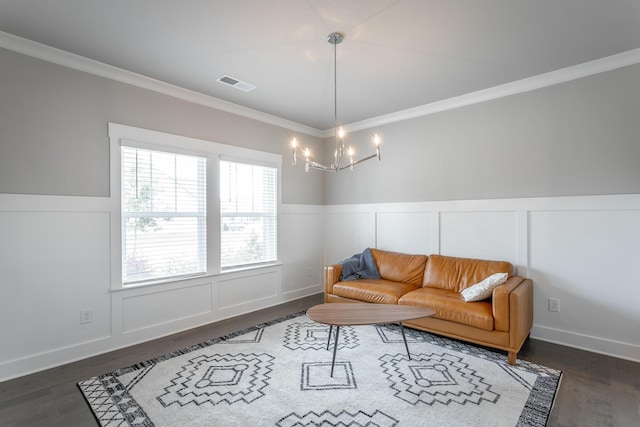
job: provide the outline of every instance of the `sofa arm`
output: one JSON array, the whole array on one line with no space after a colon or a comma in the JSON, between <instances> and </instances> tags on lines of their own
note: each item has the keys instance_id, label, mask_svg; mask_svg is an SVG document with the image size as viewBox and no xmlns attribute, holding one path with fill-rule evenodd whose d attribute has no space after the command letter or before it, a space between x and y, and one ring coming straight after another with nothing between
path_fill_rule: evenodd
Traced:
<instances>
[{"instance_id":1,"label":"sofa arm","mask_svg":"<svg viewBox=\"0 0 640 427\"><path fill-rule=\"evenodd\" d=\"M531 279L524 279L521 284L510 293L510 347L517 348L521 345L529 334L533 325L533 283Z\"/></svg>"},{"instance_id":2,"label":"sofa arm","mask_svg":"<svg viewBox=\"0 0 640 427\"><path fill-rule=\"evenodd\" d=\"M342 264L335 264L328 266L324 267L324 277L325 291L325 295L333 293L333 285L339 282L342 272Z\"/></svg>"},{"instance_id":3,"label":"sofa arm","mask_svg":"<svg viewBox=\"0 0 640 427\"><path fill-rule=\"evenodd\" d=\"M531 280L518 276L512 276L503 284L498 286L493 290L492 299L492 312L494 319L494 328L499 331L510 332L510 294L526 280Z\"/></svg>"}]
</instances>

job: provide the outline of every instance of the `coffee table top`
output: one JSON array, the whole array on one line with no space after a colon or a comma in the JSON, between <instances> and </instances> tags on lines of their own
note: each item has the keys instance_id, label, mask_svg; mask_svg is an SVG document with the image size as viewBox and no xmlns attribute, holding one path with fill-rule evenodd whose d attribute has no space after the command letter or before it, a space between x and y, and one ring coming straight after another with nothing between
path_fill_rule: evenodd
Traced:
<instances>
[{"instance_id":1,"label":"coffee table top","mask_svg":"<svg viewBox=\"0 0 640 427\"><path fill-rule=\"evenodd\" d=\"M388 304L362 303L326 303L311 307L306 314L312 320L322 323L335 326L343 326L366 325L400 322L413 319L432 316L435 314L433 309L423 307Z\"/></svg>"}]
</instances>

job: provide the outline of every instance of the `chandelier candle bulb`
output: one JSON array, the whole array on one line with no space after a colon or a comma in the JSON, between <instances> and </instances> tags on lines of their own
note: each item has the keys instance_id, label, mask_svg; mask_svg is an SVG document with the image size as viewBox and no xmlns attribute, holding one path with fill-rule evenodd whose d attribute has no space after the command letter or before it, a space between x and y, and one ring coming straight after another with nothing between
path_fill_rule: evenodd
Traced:
<instances>
[{"instance_id":1,"label":"chandelier candle bulb","mask_svg":"<svg viewBox=\"0 0 640 427\"><path fill-rule=\"evenodd\" d=\"M295 166L297 162L297 153L296 155L297 147L297 139L294 137L291 142L292 152L292 165L294 165Z\"/></svg>"},{"instance_id":2,"label":"chandelier candle bulb","mask_svg":"<svg viewBox=\"0 0 640 427\"><path fill-rule=\"evenodd\" d=\"M374 136L374 143L376 147L376 156L378 161L382 160L381 159L380 148L380 137L376 133Z\"/></svg>"},{"instance_id":3,"label":"chandelier candle bulb","mask_svg":"<svg viewBox=\"0 0 640 427\"><path fill-rule=\"evenodd\" d=\"M349 147L348 153L349 155L350 166L350 170L352 171L354 170L353 159L354 151L352 147Z\"/></svg>"}]
</instances>

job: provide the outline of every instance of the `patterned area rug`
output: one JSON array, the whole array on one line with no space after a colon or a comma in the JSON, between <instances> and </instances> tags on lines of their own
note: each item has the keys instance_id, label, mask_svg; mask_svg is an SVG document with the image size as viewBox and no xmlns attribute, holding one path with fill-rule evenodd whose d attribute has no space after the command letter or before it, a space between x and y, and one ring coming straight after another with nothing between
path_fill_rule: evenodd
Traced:
<instances>
[{"instance_id":1,"label":"patterned area rug","mask_svg":"<svg viewBox=\"0 0 640 427\"><path fill-rule=\"evenodd\" d=\"M313 322L302 312L126 368L79 382L79 386L101 426L461 426L545 426L561 379L561 372L519 360L516 366L507 365L506 355L405 327L411 358L407 356L398 325L341 327L334 376L330 376L332 350L327 350L328 326Z\"/></svg>"}]
</instances>

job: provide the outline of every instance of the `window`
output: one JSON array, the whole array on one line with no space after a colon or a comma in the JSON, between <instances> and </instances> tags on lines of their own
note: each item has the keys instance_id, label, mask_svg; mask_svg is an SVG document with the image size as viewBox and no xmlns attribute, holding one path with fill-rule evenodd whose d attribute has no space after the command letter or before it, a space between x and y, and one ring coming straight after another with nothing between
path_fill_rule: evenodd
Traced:
<instances>
[{"instance_id":1,"label":"window","mask_svg":"<svg viewBox=\"0 0 640 427\"><path fill-rule=\"evenodd\" d=\"M221 268L227 268L277 261L277 168L265 166L221 160L220 165L220 180Z\"/></svg>"},{"instance_id":2,"label":"window","mask_svg":"<svg viewBox=\"0 0 640 427\"><path fill-rule=\"evenodd\" d=\"M167 133L113 123L109 123L110 153L110 181L111 195L109 199L111 227L111 289L117 291L128 287L163 284L167 288L187 286L195 282L201 283L207 277L246 268L263 267L271 268L278 260L277 232L281 155Z\"/></svg>"},{"instance_id":3,"label":"window","mask_svg":"<svg viewBox=\"0 0 640 427\"><path fill-rule=\"evenodd\" d=\"M206 247L206 158L125 146L121 146L122 253L122 283L127 284L206 272L207 260Z\"/></svg>"}]
</instances>

